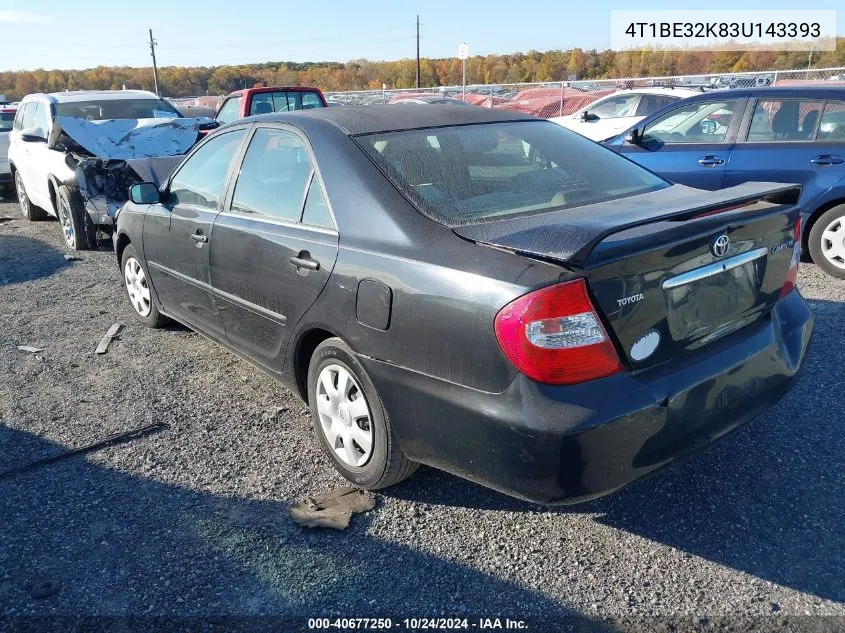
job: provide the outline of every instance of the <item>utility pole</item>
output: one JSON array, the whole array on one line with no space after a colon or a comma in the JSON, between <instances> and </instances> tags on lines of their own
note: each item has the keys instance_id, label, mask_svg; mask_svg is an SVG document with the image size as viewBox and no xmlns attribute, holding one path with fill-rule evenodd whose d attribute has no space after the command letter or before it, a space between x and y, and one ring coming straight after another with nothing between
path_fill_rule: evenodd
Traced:
<instances>
[{"instance_id":1,"label":"utility pole","mask_svg":"<svg viewBox=\"0 0 845 633\"><path fill-rule=\"evenodd\" d=\"M158 84L156 59L155 52L156 41L153 38L152 30L149 28L150 46L153 66L154 82L155 91L156 95L160 96Z\"/></svg>"},{"instance_id":2,"label":"utility pole","mask_svg":"<svg viewBox=\"0 0 845 633\"><path fill-rule=\"evenodd\" d=\"M811 46L811 49L809 55L807 70L809 71L812 63L812 59L814 50L814 46Z\"/></svg>"},{"instance_id":3,"label":"utility pole","mask_svg":"<svg viewBox=\"0 0 845 633\"><path fill-rule=\"evenodd\" d=\"M420 89L420 33L419 29L420 25L419 20L419 16L417 13L416 20L416 88Z\"/></svg>"}]
</instances>

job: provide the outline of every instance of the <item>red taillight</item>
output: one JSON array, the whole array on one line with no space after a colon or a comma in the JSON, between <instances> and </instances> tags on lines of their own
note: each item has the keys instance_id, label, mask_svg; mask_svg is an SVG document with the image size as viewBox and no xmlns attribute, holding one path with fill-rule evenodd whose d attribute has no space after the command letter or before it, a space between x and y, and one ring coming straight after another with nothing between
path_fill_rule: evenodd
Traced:
<instances>
[{"instance_id":1,"label":"red taillight","mask_svg":"<svg viewBox=\"0 0 845 633\"><path fill-rule=\"evenodd\" d=\"M783 297L793 290L797 282L798 273L801 251L801 218L799 217L795 224L794 233L794 242L791 262L790 267L787 273L786 280L781 290L780 297Z\"/></svg>"},{"instance_id":2,"label":"red taillight","mask_svg":"<svg viewBox=\"0 0 845 633\"><path fill-rule=\"evenodd\" d=\"M504 307L495 317L495 332L502 350L519 371L535 381L551 384L569 384L589 381L619 372L622 368L619 358L588 296L585 280L579 279L574 281L561 283L526 294Z\"/></svg>"}]
</instances>

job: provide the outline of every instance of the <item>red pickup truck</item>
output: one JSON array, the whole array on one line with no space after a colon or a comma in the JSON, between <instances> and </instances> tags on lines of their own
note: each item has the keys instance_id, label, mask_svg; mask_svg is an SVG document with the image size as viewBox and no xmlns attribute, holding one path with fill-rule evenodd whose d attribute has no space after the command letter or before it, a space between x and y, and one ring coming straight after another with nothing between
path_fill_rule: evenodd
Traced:
<instances>
[{"instance_id":1,"label":"red pickup truck","mask_svg":"<svg viewBox=\"0 0 845 633\"><path fill-rule=\"evenodd\" d=\"M294 87L262 87L239 90L231 93L225 99L218 110L215 119L220 125L248 116L291 111L295 110L328 107L321 91L317 88L296 86Z\"/></svg>"}]
</instances>

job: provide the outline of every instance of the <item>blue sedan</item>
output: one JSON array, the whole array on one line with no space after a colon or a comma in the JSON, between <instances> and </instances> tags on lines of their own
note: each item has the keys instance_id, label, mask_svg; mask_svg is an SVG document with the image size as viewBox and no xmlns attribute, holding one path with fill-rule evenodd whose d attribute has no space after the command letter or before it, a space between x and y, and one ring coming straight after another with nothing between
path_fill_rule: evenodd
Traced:
<instances>
[{"instance_id":1,"label":"blue sedan","mask_svg":"<svg viewBox=\"0 0 845 633\"><path fill-rule=\"evenodd\" d=\"M794 86L712 91L688 98L661 109L625 132L606 142L606 146L674 182L708 190L720 189L751 181L768 181L800 184L803 188L800 203L803 209L803 252L828 273L845 279L845 86Z\"/></svg>"}]
</instances>

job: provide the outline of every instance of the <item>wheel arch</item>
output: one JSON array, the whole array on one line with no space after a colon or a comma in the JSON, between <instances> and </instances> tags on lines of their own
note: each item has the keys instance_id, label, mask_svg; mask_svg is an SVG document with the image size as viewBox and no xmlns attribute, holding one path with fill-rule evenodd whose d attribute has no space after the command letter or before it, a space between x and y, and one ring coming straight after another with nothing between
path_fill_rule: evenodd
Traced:
<instances>
[{"instance_id":1,"label":"wheel arch","mask_svg":"<svg viewBox=\"0 0 845 633\"><path fill-rule=\"evenodd\" d=\"M58 203L58 191L61 184L55 176L51 174L48 177L48 190L49 198L53 213L57 215Z\"/></svg>"},{"instance_id":2,"label":"wheel arch","mask_svg":"<svg viewBox=\"0 0 845 633\"><path fill-rule=\"evenodd\" d=\"M324 327L315 326L302 331L297 337L293 352L292 367L293 381L299 395L305 403L309 403L307 383L308 371L312 356L318 345L327 339L337 337L345 340L336 333Z\"/></svg>"},{"instance_id":3,"label":"wheel arch","mask_svg":"<svg viewBox=\"0 0 845 633\"><path fill-rule=\"evenodd\" d=\"M132 241L126 232L119 232L115 239L115 252L117 257L117 261L118 267L120 267L123 253L127 246L132 243Z\"/></svg>"}]
</instances>

